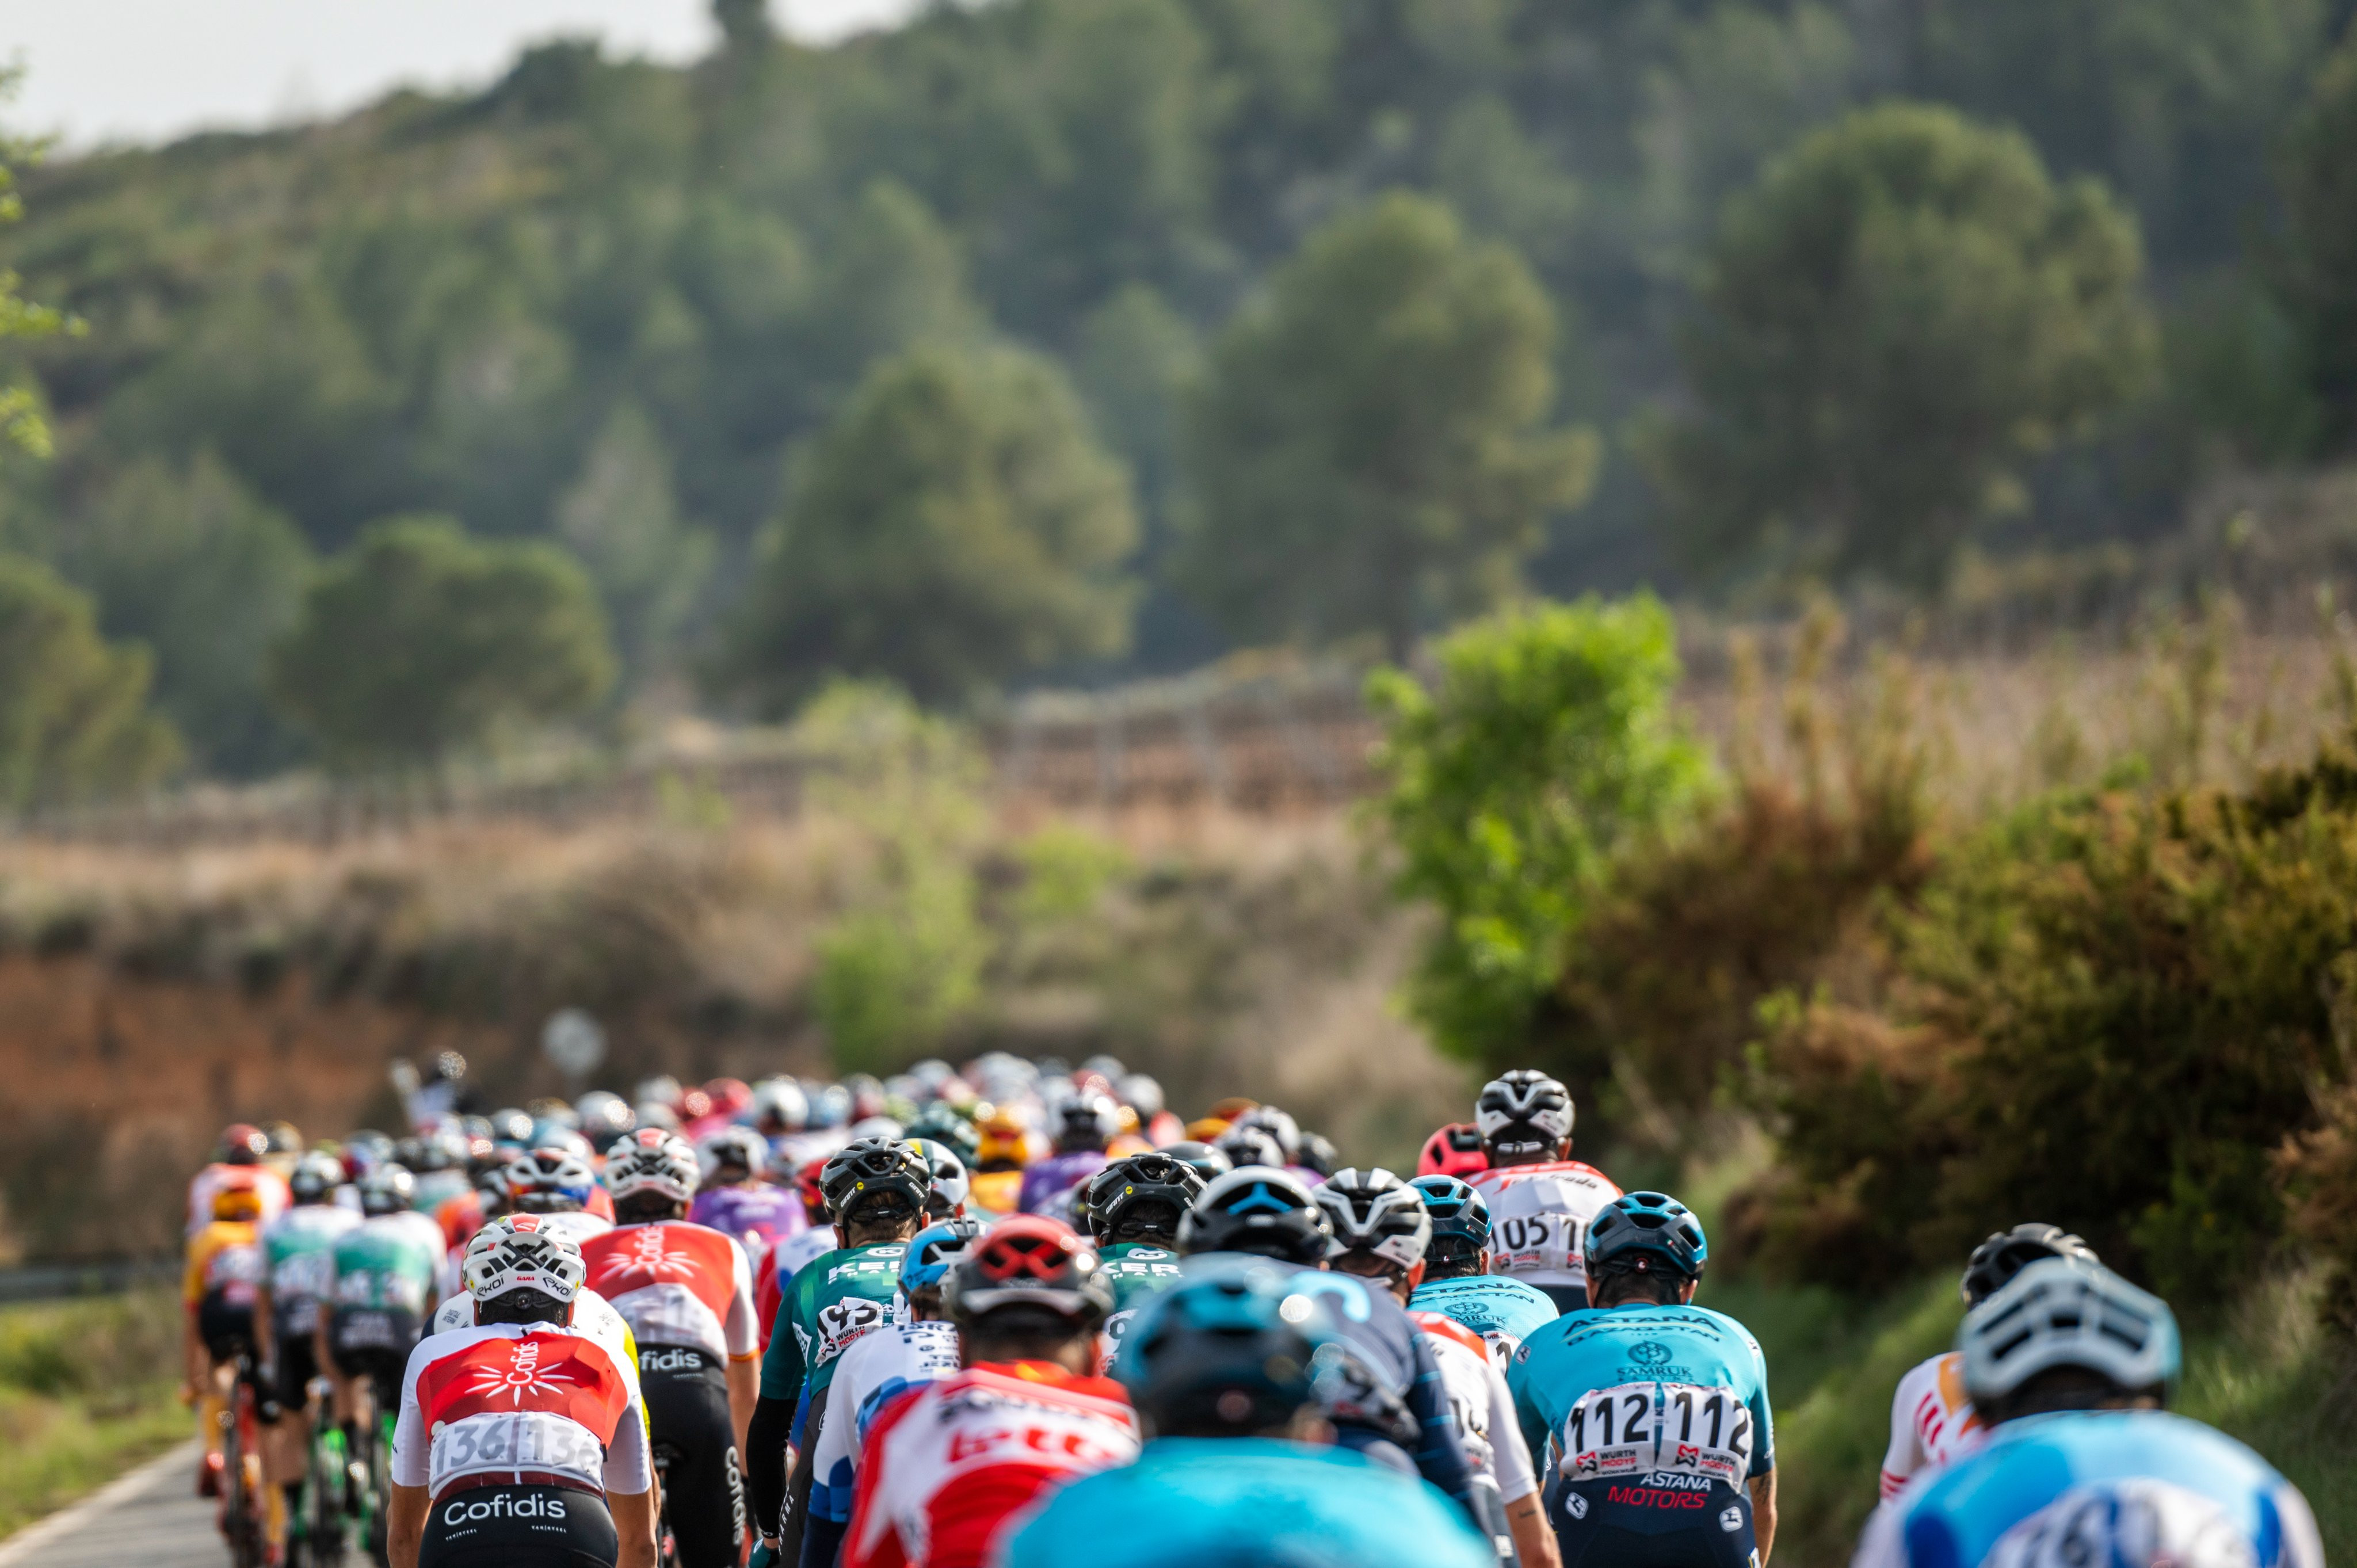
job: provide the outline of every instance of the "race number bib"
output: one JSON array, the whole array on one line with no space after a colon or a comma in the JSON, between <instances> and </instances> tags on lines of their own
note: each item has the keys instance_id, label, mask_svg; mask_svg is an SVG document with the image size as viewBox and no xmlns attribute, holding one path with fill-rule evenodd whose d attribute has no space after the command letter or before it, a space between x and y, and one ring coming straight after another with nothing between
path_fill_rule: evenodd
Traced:
<instances>
[{"instance_id":1,"label":"race number bib","mask_svg":"<svg viewBox=\"0 0 2357 1568\"><path fill-rule=\"evenodd\" d=\"M817 1315L819 1334L817 1350L808 1358L815 1365L832 1361L854 1342L882 1326L887 1323L886 1304L865 1297L844 1297L820 1309Z\"/></svg>"},{"instance_id":2,"label":"race number bib","mask_svg":"<svg viewBox=\"0 0 2357 1568\"><path fill-rule=\"evenodd\" d=\"M1749 1474L1753 1443L1751 1412L1731 1391L1671 1383L1639 1383L1592 1391L1573 1408L1561 1429L1562 1473L1575 1480L1666 1471L1700 1476L1736 1486Z\"/></svg>"},{"instance_id":3,"label":"race number bib","mask_svg":"<svg viewBox=\"0 0 2357 1568\"><path fill-rule=\"evenodd\" d=\"M292 1254L281 1260L273 1272L271 1282L274 1296L282 1303L306 1299L316 1300L328 1292L332 1283L332 1257L322 1250Z\"/></svg>"},{"instance_id":4,"label":"race number bib","mask_svg":"<svg viewBox=\"0 0 2357 1568\"><path fill-rule=\"evenodd\" d=\"M336 1295L339 1305L377 1307L422 1312L425 1304L423 1288L417 1283L392 1271L362 1270L341 1274L337 1280Z\"/></svg>"},{"instance_id":5,"label":"race number bib","mask_svg":"<svg viewBox=\"0 0 2357 1568\"><path fill-rule=\"evenodd\" d=\"M478 1413L453 1423L436 1423L432 1435L429 1461L429 1488L437 1491L447 1482L466 1475L489 1470L522 1469L552 1472L576 1477L591 1488L601 1488L604 1454L594 1434L576 1422L545 1411Z\"/></svg>"}]
</instances>

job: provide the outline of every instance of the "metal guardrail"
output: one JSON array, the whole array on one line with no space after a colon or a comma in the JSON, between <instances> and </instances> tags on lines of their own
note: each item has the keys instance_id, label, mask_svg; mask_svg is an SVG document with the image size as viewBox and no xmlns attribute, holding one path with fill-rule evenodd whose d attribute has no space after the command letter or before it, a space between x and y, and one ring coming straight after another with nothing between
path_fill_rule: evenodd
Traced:
<instances>
[{"instance_id":1,"label":"metal guardrail","mask_svg":"<svg viewBox=\"0 0 2357 1568\"><path fill-rule=\"evenodd\" d=\"M23 1303L112 1294L142 1285L176 1280L183 1265L171 1257L35 1265L0 1271L0 1303Z\"/></svg>"}]
</instances>

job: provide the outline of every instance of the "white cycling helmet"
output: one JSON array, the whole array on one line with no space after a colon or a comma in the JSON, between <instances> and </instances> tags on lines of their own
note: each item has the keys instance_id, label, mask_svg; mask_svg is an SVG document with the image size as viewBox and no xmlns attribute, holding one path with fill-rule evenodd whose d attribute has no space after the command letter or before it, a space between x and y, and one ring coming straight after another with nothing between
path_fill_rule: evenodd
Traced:
<instances>
[{"instance_id":1,"label":"white cycling helmet","mask_svg":"<svg viewBox=\"0 0 2357 1568\"><path fill-rule=\"evenodd\" d=\"M1283 1156L1282 1164L1290 1165L1297 1163L1302 1139L1296 1118L1277 1107L1262 1103L1246 1110L1231 1123L1231 1128L1256 1128L1265 1132L1274 1142Z\"/></svg>"},{"instance_id":2,"label":"white cycling helmet","mask_svg":"<svg viewBox=\"0 0 2357 1568\"><path fill-rule=\"evenodd\" d=\"M1331 1256L1361 1252L1379 1257L1407 1272L1424 1260L1432 1234L1432 1224L1421 1194L1387 1169L1346 1169L1337 1172L1311 1194L1332 1225Z\"/></svg>"},{"instance_id":3,"label":"white cycling helmet","mask_svg":"<svg viewBox=\"0 0 2357 1568\"><path fill-rule=\"evenodd\" d=\"M578 1245L565 1237L542 1229L542 1217L528 1214L502 1217L478 1234L490 1240L471 1244L462 1262L462 1278L468 1293L479 1305L519 1291L537 1291L560 1305L571 1304L586 1283L587 1269Z\"/></svg>"},{"instance_id":4,"label":"white cycling helmet","mask_svg":"<svg viewBox=\"0 0 2357 1568\"><path fill-rule=\"evenodd\" d=\"M2179 1331L2168 1304L2099 1265L2074 1256L2033 1262L1967 1315L1956 1336L1966 1390L1976 1405L2003 1399L2040 1373L2057 1367L2083 1368L2129 1391L2161 1391L2174 1383L2180 1363Z\"/></svg>"},{"instance_id":5,"label":"white cycling helmet","mask_svg":"<svg viewBox=\"0 0 2357 1568\"><path fill-rule=\"evenodd\" d=\"M564 1205L577 1208L585 1207L597 1180L587 1159L570 1147L552 1146L519 1152L505 1166L501 1177L509 1204L524 1212L547 1212Z\"/></svg>"},{"instance_id":6,"label":"white cycling helmet","mask_svg":"<svg viewBox=\"0 0 2357 1568\"><path fill-rule=\"evenodd\" d=\"M698 1144L696 1154L701 1181L709 1183L722 1167L732 1165L742 1166L753 1176L764 1176L770 1165L770 1148L767 1140L750 1127L730 1126L710 1134Z\"/></svg>"},{"instance_id":7,"label":"white cycling helmet","mask_svg":"<svg viewBox=\"0 0 2357 1568\"><path fill-rule=\"evenodd\" d=\"M774 1127L779 1133L802 1132L810 1120L809 1100L799 1084L790 1078L779 1077L766 1079L755 1086L749 1108L756 1127Z\"/></svg>"},{"instance_id":8,"label":"white cycling helmet","mask_svg":"<svg viewBox=\"0 0 2357 1568\"><path fill-rule=\"evenodd\" d=\"M1552 1148L1572 1134L1576 1113L1569 1092L1560 1081L1536 1070L1518 1069L1506 1073L1483 1087L1476 1104L1476 1127L1485 1144L1524 1127L1537 1133L1537 1139L1527 1141Z\"/></svg>"},{"instance_id":9,"label":"white cycling helmet","mask_svg":"<svg viewBox=\"0 0 2357 1568\"><path fill-rule=\"evenodd\" d=\"M679 1204L691 1201L699 1184L698 1160L693 1149L675 1133L654 1128L642 1128L614 1146L608 1156L603 1181L616 1201L651 1193Z\"/></svg>"},{"instance_id":10,"label":"white cycling helmet","mask_svg":"<svg viewBox=\"0 0 2357 1568\"><path fill-rule=\"evenodd\" d=\"M955 1150L944 1143L933 1139L915 1138L906 1141L918 1151L931 1173L932 1184L925 1206L935 1220L962 1215L972 1187L966 1167Z\"/></svg>"}]
</instances>

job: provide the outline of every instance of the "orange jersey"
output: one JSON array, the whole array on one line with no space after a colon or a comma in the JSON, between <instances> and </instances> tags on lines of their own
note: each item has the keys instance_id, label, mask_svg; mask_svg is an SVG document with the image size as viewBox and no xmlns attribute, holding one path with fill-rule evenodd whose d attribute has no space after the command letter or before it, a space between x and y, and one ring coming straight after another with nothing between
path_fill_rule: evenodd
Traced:
<instances>
[{"instance_id":1,"label":"orange jersey","mask_svg":"<svg viewBox=\"0 0 2357 1568\"><path fill-rule=\"evenodd\" d=\"M263 1275L263 1261L258 1240L259 1227L253 1222L211 1220L191 1237L187 1245L183 1288L184 1303L193 1308L217 1289L235 1305L251 1305Z\"/></svg>"}]
</instances>

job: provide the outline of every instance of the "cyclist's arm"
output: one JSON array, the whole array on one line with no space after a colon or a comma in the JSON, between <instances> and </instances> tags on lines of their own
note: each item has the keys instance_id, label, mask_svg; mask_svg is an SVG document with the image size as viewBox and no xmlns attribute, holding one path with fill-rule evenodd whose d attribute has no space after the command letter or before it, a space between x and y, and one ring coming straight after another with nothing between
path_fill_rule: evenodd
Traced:
<instances>
[{"instance_id":1,"label":"cyclist's arm","mask_svg":"<svg viewBox=\"0 0 2357 1568\"><path fill-rule=\"evenodd\" d=\"M1925 1392L1920 1367L1900 1379L1893 1395L1890 1416L1890 1440L1880 1467L1879 1494L1884 1500L1895 1496L1927 1462L1914 1410Z\"/></svg>"},{"instance_id":2,"label":"cyclist's arm","mask_svg":"<svg viewBox=\"0 0 2357 1568\"><path fill-rule=\"evenodd\" d=\"M418 1401L414 1375L404 1375L400 1408L395 1421L390 1460L391 1500L388 1515L387 1552L391 1568L417 1568L423 1534L430 1509L429 1439Z\"/></svg>"},{"instance_id":3,"label":"cyclist's arm","mask_svg":"<svg viewBox=\"0 0 2357 1568\"><path fill-rule=\"evenodd\" d=\"M275 1364L274 1308L270 1287L266 1281L258 1286L253 1308L255 1349L258 1364L266 1369Z\"/></svg>"},{"instance_id":4,"label":"cyclist's arm","mask_svg":"<svg viewBox=\"0 0 2357 1568\"><path fill-rule=\"evenodd\" d=\"M732 1431L740 1455L746 1451L749 1438L749 1423L758 1399L762 1348L754 1305L750 1264L743 1247L732 1240L734 1283L729 1309L723 1327L727 1360L726 1375Z\"/></svg>"},{"instance_id":5,"label":"cyclist's arm","mask_svg":"<svg viewBox=\"0 0 2357 1568\"><path fill-rule=\"evenodd\" d=\"M1771 1468L1749 1479L1748 1486L1752 1502L1753 1524L1758 1563L1764 1566L1771 1552L1778 1518L1777 1506L1776 1470Z\"/></svg>"},{"instance_id":6,"label":"cyclist's arm","mask_svg":"<svg viewBox=\"0 0 2357 1568\"><path fill-rule=\"evenodd\" d=\"M657 1502L651 1487L637 1493L608 1493L607 1501L618 1535L619 1546L617 1568L655 1568L658 1561L657 1527Z\"/></svg>"},{"instance_id":7,"label":"cyclist's arm","mask_svg":"<svg viewBox=\"0 0 2357 1568\"><path fill-rule=\"evenodd\" d=\"M1420 1436L1415 1459L1419 1472L1427 1480L1450 1495L1478 1529L1486 1535L1488 1527L1472 1498L1472 1472L1457 1434L1454 1415L1447 1397L1445 1382L1430 1341L1418 1330L1410 1334L1415 1375L1405 1399L1407 1410L1419 1423Z\"/></svg>"},{"instance_id":8,"label":"cyclist's arm","mask_svg":"<svg viewBox=\"0 0 2357 1568\"><path fill-rule=\"evenodd\" d=\"M789 1451L794 1401L778 1400L764 1394L759 1398L748 1424L746 1455L746 1482L755 1529L763 1541L774 1545L780 1538L789 1481Z\"/></svg>"},{"instance_id":9,"label":"cyclist's arm","mask_svg":"<svg viewBox=\"0 0 2357 1568\"><path fill-rule=\"evenodd\" d=\"M387 1552L391 1568L418 1568L423 1535L430 1509L430 1495L425 1486L408 1486L396 1482L392 1485L387 1521Z\"/></svg>"}]
</instances>

